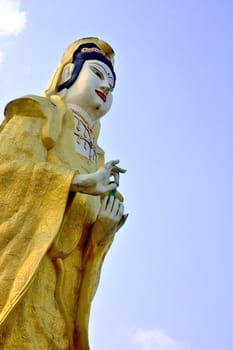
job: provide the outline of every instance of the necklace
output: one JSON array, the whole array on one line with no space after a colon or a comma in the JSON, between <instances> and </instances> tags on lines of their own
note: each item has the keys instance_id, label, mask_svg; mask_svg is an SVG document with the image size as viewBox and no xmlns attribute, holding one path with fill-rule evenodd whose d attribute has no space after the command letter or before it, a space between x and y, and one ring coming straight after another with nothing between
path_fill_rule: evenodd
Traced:
<instances>
[{"instance_id":1,"label":"necklace","mask_svg":"<svg viewBox=\"0 0 233 350\"><path fill-rule=\"evenodd\" d=\"M96 150L95 142L94 144L93 130L81 115L77 113L78 112L73 109L72 110L74 117L75 124L74 128L75 142L75 150L91 160L92 161L96 163L97 159Z\"/></svg>"}]
</instances>

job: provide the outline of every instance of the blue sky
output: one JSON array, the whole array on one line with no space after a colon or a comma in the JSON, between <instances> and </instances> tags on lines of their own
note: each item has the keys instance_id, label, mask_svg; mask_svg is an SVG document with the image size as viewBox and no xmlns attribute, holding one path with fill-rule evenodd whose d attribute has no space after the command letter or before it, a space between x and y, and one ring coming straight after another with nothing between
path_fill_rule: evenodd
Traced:
<instances>
[{"instance_id":1,"label":"blue sky","mask_svg":"<svg viewBox=\"0 0 233 350\"><path fill-rule=\"evenodd\" d=\"M128 171L121 179L120 191L124 194L126 211L130 213L127 225L119 232L105 261L100 284L92 308L90 331L92 350L231 350L233 346L233 285L232 268L233 188L232 184L233 172L232 152L233 108L232 96L233 90L233 2L225 0L146 0L142 1L82 0L60 1L0 0L0 105L2 116L5 104L10 100L28 93L41 94L67 45L74 40L86 36L97 36L109 42L115 49L117 79L113 107L102 122L101 146L106 150L106 160L119 158Z\"/></svg>"}]
</instances>

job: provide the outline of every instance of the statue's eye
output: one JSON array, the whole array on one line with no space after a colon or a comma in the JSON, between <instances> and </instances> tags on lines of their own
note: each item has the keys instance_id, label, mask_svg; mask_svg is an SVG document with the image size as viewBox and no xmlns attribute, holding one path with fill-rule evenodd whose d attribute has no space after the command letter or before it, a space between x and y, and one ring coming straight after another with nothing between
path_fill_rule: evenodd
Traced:
<instances>
[{"instance_id":1,"label":"statue's eye","mask_svg":"<svg viewBox=\"0 0 233 350\"><path fill-rule=\"evenodd\" d=\"M98 71L96 71L95 74L101 79L103 79L103 74L102 74Z\"/></svg>"},{"instance_id":2,"label":"statue's eye","mask_svg":"<svg viewBox=\"0 0 233 350\"><path fill-rule=\"evenodd\" d=\"M95 74L97 76L102 80L104 79L104 76L102 72L95 67L91 67L92 70Z\"/></svg>"}]
</instances>

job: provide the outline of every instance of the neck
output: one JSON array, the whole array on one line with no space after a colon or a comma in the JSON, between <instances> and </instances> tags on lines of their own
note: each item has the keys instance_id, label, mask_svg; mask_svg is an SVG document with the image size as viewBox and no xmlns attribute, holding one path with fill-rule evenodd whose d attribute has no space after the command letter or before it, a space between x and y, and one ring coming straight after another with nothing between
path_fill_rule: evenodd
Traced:
<instances>
[{"instance_id":1,"label":"neck","mask_svg":"<svg viewBox=\"0 0 233 350\"><path fill-rule=\"evenodd\" d=\"M78 105L73 104L69 103L68 102L68 107L74 111L79 115L81 115L79 116L85 120L85 121L89 126L89 127L93 128L94 124L94 123L89 114L83 109Z\"/></svg>"}]
</instances>

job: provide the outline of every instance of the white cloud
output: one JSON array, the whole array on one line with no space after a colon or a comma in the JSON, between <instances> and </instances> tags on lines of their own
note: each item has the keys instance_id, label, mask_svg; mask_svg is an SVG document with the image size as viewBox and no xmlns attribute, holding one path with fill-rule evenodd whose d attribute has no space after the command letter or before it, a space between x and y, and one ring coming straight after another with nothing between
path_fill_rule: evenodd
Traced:
<instances>
[{"instance_id":1,"label":"white cloud","mask_svg":"<svg viewBox=\"0 0 233 350\"><path fill-rule=\"evenodd\" d=\"M26 20L26 13L20 10L20 0L0 0L0 36L4 37L7 36L16 35L20 33L25 28Z\"/></svg>"},{"instance_id":2,"label":"white cloud","mask_svg":"<svg viewBox=\"0 0 233 350\"><path fill-rule=\"evenodd\" d=\"M188 350L188 347L186 346L182 343L175 340L164 333L164 331L157 329L151 330L147 330L139 329L134 332L133 337L133 341L135 345L137 345L139 350Z\"/></svg>"}]
</instances>

